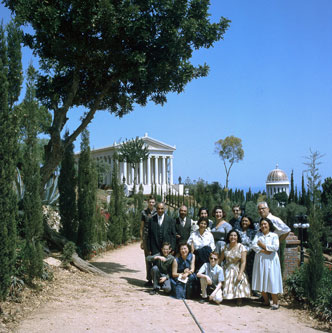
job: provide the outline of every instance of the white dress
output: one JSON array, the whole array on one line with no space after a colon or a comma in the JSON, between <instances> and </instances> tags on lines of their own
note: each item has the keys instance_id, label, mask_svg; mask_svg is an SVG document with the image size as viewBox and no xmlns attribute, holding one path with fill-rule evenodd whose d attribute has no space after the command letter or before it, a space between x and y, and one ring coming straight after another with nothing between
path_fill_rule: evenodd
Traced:
<instances>
[{"instance_id":1,"label":"white dress","mask_svg":"<svg viewBox=\"0 0 332 333\"><path fill-rule=\"evenodd\" d=\"M252 290L256 290L262 292L266 292L274 294L278 294L283 292L282 278L279 257L277 252L279 248L279 239L277 234L270 232L266 235L259 231L256 235L254 239L252 249L256 252L254 262L253 268L252 283ZM266 250L273 252L271 254L267 254L261 253L262 248L256 244L259 240L266 245Z\"/></svg>"}]
</instances>

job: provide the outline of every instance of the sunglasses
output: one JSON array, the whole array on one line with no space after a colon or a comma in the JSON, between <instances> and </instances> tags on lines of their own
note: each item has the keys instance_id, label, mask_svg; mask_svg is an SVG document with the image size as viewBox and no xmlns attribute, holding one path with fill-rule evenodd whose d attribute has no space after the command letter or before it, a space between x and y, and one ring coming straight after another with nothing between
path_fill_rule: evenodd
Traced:
<instances>
[{"instance_id":1,"label":"sunglasses","mask_svg":"<svg viewBox=\"0 0 332 333\"><path fill-rule=\"evenodd\" d=\"M211 257L208 259L213 260L219 260L216 258Z\"/></svg>"}]
</instances>

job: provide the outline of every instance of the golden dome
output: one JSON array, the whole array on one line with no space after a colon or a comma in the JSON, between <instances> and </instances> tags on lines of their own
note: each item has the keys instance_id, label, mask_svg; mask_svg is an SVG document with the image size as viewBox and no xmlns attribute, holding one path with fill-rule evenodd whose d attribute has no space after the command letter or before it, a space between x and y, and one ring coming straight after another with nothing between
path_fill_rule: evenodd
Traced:
<instances>
[{"instance_id":1,"label":"golden dome","mask_svg":"<svg viewBox=\"0 0 332 333\"><path fill-rule=\"evenodd\" d=\"M274 169L268 174L267 178L266 183L278 183L282 182L285 183L289 183L288 177L284 171L278 168L278 166L277 164L276 169Z\"/></svg>"}]
</instances>

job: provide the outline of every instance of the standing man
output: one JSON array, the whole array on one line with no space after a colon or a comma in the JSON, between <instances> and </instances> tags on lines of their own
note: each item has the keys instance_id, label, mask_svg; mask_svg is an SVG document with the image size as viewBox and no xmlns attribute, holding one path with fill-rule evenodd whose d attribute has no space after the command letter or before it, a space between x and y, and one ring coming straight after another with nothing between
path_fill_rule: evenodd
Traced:
<instances>
[{"instance_id":1,"label":"standing man","mask_svg":"<svg viewBox=\"0 0 332 333\"><path fill-rule=\"evenodd\" d=\"M152 286L152 280L151 271L152 265L145 258L149 255L147 243L149 226L149 222L152 217L157 214L155 207L155 200L153 196L150 196L148 200L148 208L142 211L141 222L140 231L141 245L141 249L144 250L144 253L146 265L146 277L147 281L146 286Z\"/></svg>"},{"instance_id":2,"label":"standing man","mask_svg":"<svg viewBox=\"0 0 332 333\"><path fill-rule=\"evenodd\" d=\"M165 214L165 208L164 203L157 203L157 214L150 219L148 233L148 242L147 240L148 251L151 256L161 251L162 245L165 241L166 242L170 243L171 247L171 251L175 251L176 245L176 233L174 220L172 218Z\"/></svg>"},{"instance_id":3,"label":"standing man","mask_svg":"<svg viewBox=\"0 0 332 333\"><path fill-rule=\"evenodd\" d=\"M175 224L176 234L176 242L177 246L182 241L186 243L191 233L192 224L192 220L186 216L188 211L186 206L182 205L179 210L179 216L176 220Z\"/></svg>"},{"instance_id":4,"label":"standing man","mask_svg":"<svg viewBox=\"0 0 332 333\"><path fill-rule=\"evenodd\" d=\"M271 214L267 203L265 202L259 202L257 206L258 208L258 212L262 219L263 218L268 218L272 223L275 228L274 234L275 233L279 236L279 240L280 242L286 239L290 231L291 231L289 227L279 218Z\"/></svg>"},{"instance_id":5,"label":"standing man","mask_svg":"<svg viewBox=\"0 0 332 333\"><path fill-rule=\"evenodd\" d=\"M234 230L235 229L240 230L241 222L241 210L239 205L234 205L232 208L233 216L234 217L230 219L229 224L231 224Z\"/></svg>"}]
</instances>

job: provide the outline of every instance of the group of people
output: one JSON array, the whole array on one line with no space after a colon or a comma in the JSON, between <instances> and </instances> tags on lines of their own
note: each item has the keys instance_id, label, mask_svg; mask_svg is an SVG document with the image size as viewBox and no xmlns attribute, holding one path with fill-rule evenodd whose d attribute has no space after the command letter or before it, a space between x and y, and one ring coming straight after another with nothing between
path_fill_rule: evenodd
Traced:
<instances>
[{"instance_id":1,"label":"group of people","mask_svg":"<svg viewBox=\"0 0 332 333\"><path fill-rule=\"evenodd\" d=\"M233 217L227 223L225 210L220 206L216 206L213 211L214 222L209 219L209 211L202 206L198 213L198 221L194 221L187 216L187 207L183 204L179 210L179 217L174 220L165 213L165 204L159 203L155 206L155 199L151 196L148 201L148 207L142 213L141 232L141 247L144 251L146 266L147 281L146 286L152 287L150 294L155 295L161 290L167 294L171 294L177 299L200 297L200 302L213 302L220 304L223 299L235 299L238 305L242 304L242 299L251 297L251 292L260 292L264 306L269 306L274 310L279 308L278 297L283 291L281 271L278 251L280 242L286 238L291 229L279 218L272 215L266 202L260 202L257 206L260 217L259 223L254 223L251 217L242 214L239 206L232 206Z\"/></svg>"}]
</instances>

